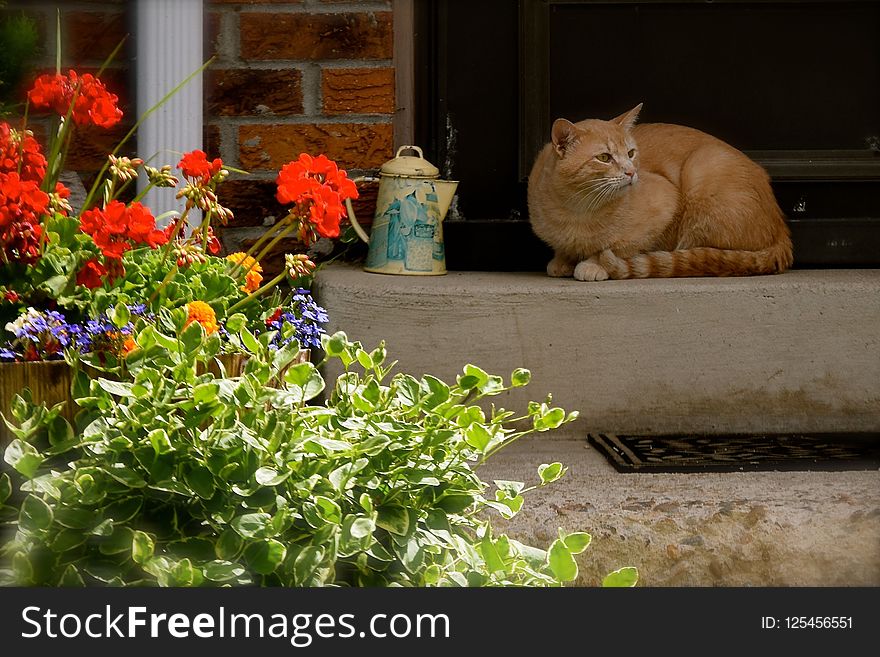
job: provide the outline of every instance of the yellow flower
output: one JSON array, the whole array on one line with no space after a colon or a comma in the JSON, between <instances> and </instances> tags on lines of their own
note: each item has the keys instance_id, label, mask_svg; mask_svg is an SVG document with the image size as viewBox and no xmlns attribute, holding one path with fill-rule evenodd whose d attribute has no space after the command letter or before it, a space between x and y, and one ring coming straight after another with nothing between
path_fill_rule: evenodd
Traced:
<instances>
[{"instance_id":1,"label":"yellow flower","mask_svg":"<svg viewBox=\"0 0 880 657\"><path fill-rule=\"evenodd\" d=\"M246 272L245 277L245 283L240 289L247 293L255 292L259 287L263 279L261 266L255 259L242 252L237 252L227 256L227 260L236 265L240 265L241 271Z\"/></svg>"},{"instance_id":2,"label":"yellow flower","mask_svg":"<svg viewBox=\"0 0 880 657\"><path fill-rule=\"evenodd\" d=\"M189 326L191 323L196 322L202 325L208 335L212 334L218 330L215 313L209 305L201 301L194 301L187 304L188 318L185 326Z\"/></svg>"}]
</instances>

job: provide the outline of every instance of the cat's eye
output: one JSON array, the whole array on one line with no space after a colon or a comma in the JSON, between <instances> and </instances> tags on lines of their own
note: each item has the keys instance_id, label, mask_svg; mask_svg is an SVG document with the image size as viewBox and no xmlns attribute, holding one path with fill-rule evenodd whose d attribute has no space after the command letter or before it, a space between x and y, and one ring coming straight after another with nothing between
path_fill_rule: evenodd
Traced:
<instances>
[{"instance_id":1,"label":"cat's eye","mask_svg":"<svg viewBox=\"0 0 880 657\"><path fill-rule=\"evenodd\" d=\"M610 154L608 153L603 153L596 156L596 159L600 161L601 162L606 163L610 162L612 158Z\"/></svg>"},{"instance_id":2,"label":"cat's eye","mask_svg":"<svg viewBox=\"0 0 880 657\"><path fill-rule=\"evenodd\" d=\"M636 150L634 149L630 149L628 152L628 157L631 159L635 156Z\"/></svg>"}]
</instances>

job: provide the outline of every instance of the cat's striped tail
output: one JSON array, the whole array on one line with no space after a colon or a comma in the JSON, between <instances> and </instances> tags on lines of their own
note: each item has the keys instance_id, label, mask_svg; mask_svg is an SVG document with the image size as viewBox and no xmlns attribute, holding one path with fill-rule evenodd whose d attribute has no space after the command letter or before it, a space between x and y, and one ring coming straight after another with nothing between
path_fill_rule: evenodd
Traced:
<instances>
[{"instance_id":1,"label":"cat's striped tail","mask_svg":"<svg viewBox=\"0 0 880 657\"><path fill-rule=\"evenodd\" d=\"M703 247L670 251L662 251L639 254L627 259L621 259L610 250L602 251L598 261L612 279L667 277L736 276L746 276L782 273L791 266L793 258L790 239L785 239L768 248L756 251L731 250Z\"/></svg>"}]
</instances>

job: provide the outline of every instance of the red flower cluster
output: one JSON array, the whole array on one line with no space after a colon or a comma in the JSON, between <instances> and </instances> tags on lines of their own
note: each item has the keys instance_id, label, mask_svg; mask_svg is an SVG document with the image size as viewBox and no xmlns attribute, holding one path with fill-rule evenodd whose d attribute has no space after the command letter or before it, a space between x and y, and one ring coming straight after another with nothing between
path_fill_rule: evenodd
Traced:
<instances>
[{"instance_id":1,"label":"red flower cluster","mask_svg":"<svg viewBox=\"0 0 880 657\"><path fill-rule=\"evenodd\" d=\"M11 128L7 122L1 122L0 127L0 173L18 172L22 180L28 180L41 183L46 173L47 162L38 143L30 131L19 132Z\"/></svg>"},{"instance_id":2,"label":"red flower cluster","mask_svg":"<svg viewBox=\"0 0 880 657\"><path fill-rule=\"evenodd\" d=\"M88 262L78 276L79 280L94 282L98 278L107 273L122 273L120 260L125 252L137 245L148 244L152 249L167 243L168 239L164 232L156 228L155 219L147 208L137 201L128 206L114 199L104 208L94 208L83 212L80 218L80 229L90 235L104 256L109 260L107 269L94 259ZM90 286L88 282L81 283Z\"/></svg>"},{"instance_id":3,"label":"red flower cluster","mask_svg":"<svg viewBox=\"0 0 880 657\"><path fill-rule=\"evenodd\" d=\"M57 74L45 74L38 77L33 87L28 93L29 100L35 109L51 110L61 116L66 116L70 110L74 122L78 125L94 125L104 128L109 128L119 123L123 114L117 105L118 97L114 94L110 93L99 79L90 74L79 75L71 69L67 75Z\"/></svg>"},{"instance_id":4,"label":"red flower cluster","mask_svg":"<svg viewBox=\"0 0 880 657\"><path fill-rule=\"evenodd\" d=\"M17 260L29 264L39 258L40 252L39 244L42 233L41 217L50 210L50 196L40 189L47 167L47 162L32 134L28 131L20 132L11 128L7 122L0 124L0 252L5 261ZM70 192L58 182L55 192L59 199L66 198Z\"/></svg>"},{"instance_id":5,"label":"red flower cluster","mask_svg":"<svg viewBox=\"0 0 880 657\"><path fill-rule=\"evenodd\" d=\"M330 238L338 237L340 233L340 220L347 216L343 203L345 199L358 197L357 189L344 170L338 169L336 163L322 154L314 158L304 152L298 159L282 166L276 181L278 189L276 197L278 201L285 204L292 203L300 206L300 218L303 222L303 228L312 227L319 235ZM307 237L307 233L303 230L300 237Z\"/></svg>"},{"instance_id":6,"label":"red flower cluster","mask_svg":"<svg viewBox=\"0 0 880 657\"><path fill-rule=\"evenodd\" d=\"M200 150L194 150L183 155L177 166L182 172L184 176L205 185L209 183L213 177L221 171L223 163L220 157L208 162L206 153Z\"/></svg>"}]
</instances>

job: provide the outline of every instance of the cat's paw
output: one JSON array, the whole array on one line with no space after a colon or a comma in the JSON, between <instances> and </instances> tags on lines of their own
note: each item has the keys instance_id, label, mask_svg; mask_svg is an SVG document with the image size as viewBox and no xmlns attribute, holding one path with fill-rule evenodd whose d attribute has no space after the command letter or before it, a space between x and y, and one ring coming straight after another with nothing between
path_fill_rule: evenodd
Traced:
<instances>
[{"instance_id":1,"label":"cat's paw","mask_svg":"<svg viewBox=\"0 0 880 657\"><path fill-rule=\"evenodd\" d=\"M575 279L582 281L600 281L609 279L608 272L601 266L595 262L590 260L579 262L574 269L573 275Z\"/></svg>"},{"instance_id":2,"label":"cat's paw","mask_svg":"<svg viewBox=\"0 0 880 657\"><path fill-rule=\"evenodd\" d=\"M556 257L555 257L547 264L547 274L551 277L571 277L575 270L575 266L572 262Z\"/></svg>"}]
</instances>

